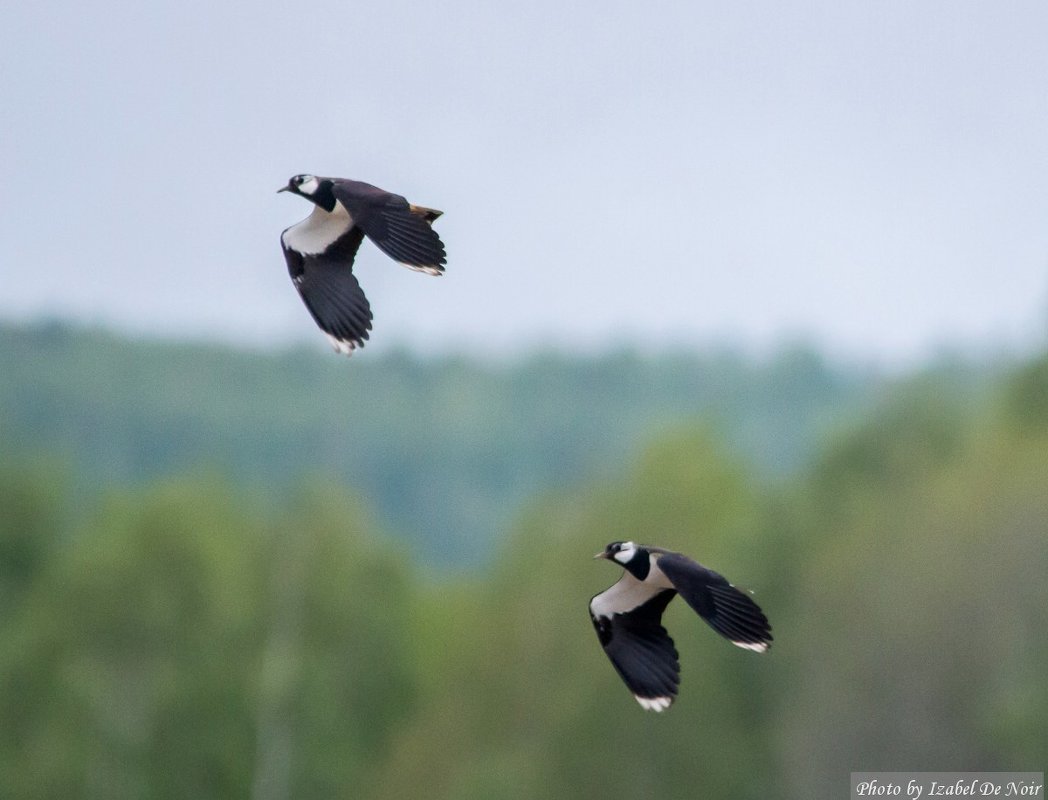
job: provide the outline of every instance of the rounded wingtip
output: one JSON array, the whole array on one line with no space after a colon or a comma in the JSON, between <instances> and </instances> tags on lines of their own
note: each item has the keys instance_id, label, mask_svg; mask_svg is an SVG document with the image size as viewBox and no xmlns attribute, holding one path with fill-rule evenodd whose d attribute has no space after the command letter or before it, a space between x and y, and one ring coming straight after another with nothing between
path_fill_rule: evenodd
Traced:
<instances>
[{"instance_id":1,"label":"rounded wingtip","mask_svg":"<svg viewBox=\"0 0 1048 800\"><path fill-rule=\"evenodd\" d=\"M646 710L658 713L668 709L672 704L674 698L670 696L650 697L643 697L635 695L637 702Z\"/></svg>"}]
</instances>

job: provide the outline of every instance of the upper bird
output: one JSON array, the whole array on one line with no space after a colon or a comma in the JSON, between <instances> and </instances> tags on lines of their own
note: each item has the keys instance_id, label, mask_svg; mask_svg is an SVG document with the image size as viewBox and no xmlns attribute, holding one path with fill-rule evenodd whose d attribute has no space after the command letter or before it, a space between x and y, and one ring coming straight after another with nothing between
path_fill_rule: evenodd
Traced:
<instances>
[{"instance_id":1,"label":"upper bird","mask_svg":"<svg viewBox=\"0 0 1048 800\"><path fill-rule=\"evenodd\" d=\"M592 598L589 605L591 618L602 646L624 682L644 709L658 712L668 708L676 697L679 684L680 668L674 643L661 623L661 615L668 604L677 593L716 631L740 647L759 652L767 651L773 639L770 624L758 605L745 593L731 585L725 578L684 555L655 547L637 545L630 541L615 541L593 557L612 560L626 568L620 580Z\"/></svg>"},{"instance_id":2,"label":"upper bird","mask_svg":"<svg viewBox=\"0 0 1048 800\"><path fill-rule=\"evenodd\" d=\"M443 212L409 203L405 198L360 181L300 174L294 176L278 192L288 191L309 200L315 207L308 217L283 231L281 242L291 278L311 315L337 351L350 355L368 339L372 318L370 306L352 270L354 259L365 234L388 256L410 268L433 275L441 275L446 261L444 245L431 225Z\"/></svg>"}]
</instances>

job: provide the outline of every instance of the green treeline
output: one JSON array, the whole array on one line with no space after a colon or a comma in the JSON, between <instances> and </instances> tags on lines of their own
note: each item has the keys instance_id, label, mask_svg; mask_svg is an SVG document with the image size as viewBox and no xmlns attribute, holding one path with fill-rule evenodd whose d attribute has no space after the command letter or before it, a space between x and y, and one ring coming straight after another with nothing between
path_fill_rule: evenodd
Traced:
<instances>
[{"instance_id":1,"label":"green treeline","mask_svg":"<svg viewBox=\"0 0 1048 800\"><path fill-rule=\"evenodd\" d=\"M715 431L719 442L763 479L789 476L808 462L826 433L859 419L893 383L872 370L830 363L809 347L792 346L759 360L724 348L647 357L625 350L587 359L543 352L508 364L487 364L456 357L422 359L403 353L338 359L324 349L258 353L201 344L133 341L100 331L55 323L21 326L0 323L0 459L57 458L75 475L75 487L84 497L113 485L139 485L206 467L279 507L305 474L318 474L354 488L383 525L410 543L419 558L443 566L484 563L519 513L536 494L584 480L623 477L633 453L658 433L701 420ZM945 364L935 370L935 381L966 404L979 395L993 373L987 369Z\"/></svg>"},{"instance_id":2,"label":"green treeline","mask_svg":"<svg viewBox=\"0 0 1048 800\"><path fill-rule=\"evenodd\" d=\"M543 492L525 502L486 568L439 580L373 517L373 505L323 469L290 476L287 491L264 500L225 463L85 491L68 454L3 457L0 487L0 795L21 798L510 798L801 798L842 796L851 770L1040 770L1048 745L1048 363L1043 357L987 380L981 402L957 396L963 381L934 374L885 388L852 425L838 425L801 466L775 481L750 458L733 455L717 420L680 420L631 450L620 470ZM684 666L680 700L663 716L642 712L598 648L586 610L589 597L615 580L619 571L590 557L611 539L632 538L688 552L753 591L775 626L776 645L763 657L730 647L678 603L665 616Z\"/></svg>"}]
</instances>

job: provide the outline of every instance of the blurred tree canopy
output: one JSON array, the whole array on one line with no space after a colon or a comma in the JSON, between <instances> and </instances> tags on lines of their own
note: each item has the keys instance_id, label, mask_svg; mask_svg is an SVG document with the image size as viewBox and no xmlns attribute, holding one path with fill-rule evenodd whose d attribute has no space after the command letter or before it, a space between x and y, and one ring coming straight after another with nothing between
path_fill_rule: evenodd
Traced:
<instances>
[{"instance_id":1,"label":"blurred tree canopy","mask_svg":"<svg viewBox=\"0 0 1048 800\"><path fill-rule=\"evenodd\" d=\"M410 567L387 542L379 546L359 509L331 488L303 490L284 515L263 521L222 482L202 479L168 480L144 490L116 494L71 538L51 528L40 541L52 556L26 576L25 561L3 560L3 582L26 584L16 604L5 606L0 651L0 768L7 797L231 797L339 796L381 758L396 723L412 709L416 694L409 633L413 591ZM0 509L0 545L7 554L25 538L24 531L45 532L49 512L43 503L30 510L28 504ZM34 480L7 472L0 487L4 497L18 491L24 497ZM38 474L35 490L43 496L51 480Z\"/></svg>"},{"instance_id":2,"label":"blurred tree canopy","mask_svg":"<svg viewBox=\"0 0 1048 800\"><path fill-rule=\"evenodd\" d=\"M289 476L288 486L268 495L216 463L138 482L112 481L91 492L71 462L3 452L0 486L0 795L21 798L376 798L693 797L796 798L840 796L852 771L874 769L1038 770L1048 749L1048 636L1044 622L1048 599L1048 357L993 375L974 402L966 381L932 373L876 390L868 413L853 425L836 424L804 468L776 481L729 447L717 415L662 425L616 470L534 493L485 570L433 573L382 528L368 500L322 469ZM601 651L588 618L587 600L615 580L619 571L590 557L608 542L623 537L685 551L754 593L774 624L775 646L761 657L728 645L678 602L668 608L665 621L681 652L681 698L665 715L646 713L634 702ZM484 405L463 388L448 404Z\"/></svg>"},{"instance_id":3,"label":"blurred tree canopy","mask_svg":"<svg viewBox=\"0 0 1048 800\"><path fill-rule=\"evenodd\" d=\"M316 471L354 487L381 521L401 534L427 562L448 565L484 563L517 515L535 494L596 474L620 477L631 454L656 432L700 419L714 421L719 436L761 476L788 476L808 460L826 429L846 423L866 408L880 377L871 370L830 364L809 347L788 346L762 360L725 349L644 357L628 350L590 358L543 353L498 366L461 358L421 359L402 352L375 359L366 352L348 362L321 351L247 352L214 346L128 340L105 332L60 324L20 326L0 324L0 431L7 456L59 458L75 473L78 491L147 482L207 466L280 506L302 474ZM959 371L956 380L969 387L985 380L984 374Z\"/></svg>"}]
</instances>

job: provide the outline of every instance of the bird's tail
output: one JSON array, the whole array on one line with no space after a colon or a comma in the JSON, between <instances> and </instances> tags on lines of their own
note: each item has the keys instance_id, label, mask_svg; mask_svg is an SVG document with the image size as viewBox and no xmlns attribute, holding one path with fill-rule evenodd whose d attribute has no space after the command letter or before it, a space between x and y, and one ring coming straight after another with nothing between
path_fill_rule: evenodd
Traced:
<instances>
[{"instance_id":1,"label":"bird's tail","mask_svg":"<svg viewBox=\"0 0 1048 800\"><path fill-rule=\"evenodd\" d=\"M414 213L423 217L427 222L431 224L444 213L442 211L417 205L411 204L409 209Z\"/></svg>"}]
</instances>

